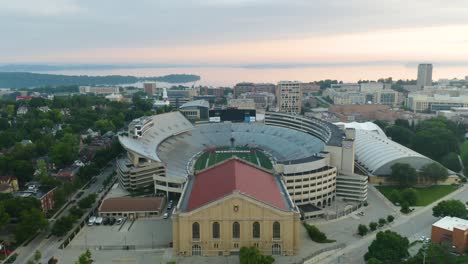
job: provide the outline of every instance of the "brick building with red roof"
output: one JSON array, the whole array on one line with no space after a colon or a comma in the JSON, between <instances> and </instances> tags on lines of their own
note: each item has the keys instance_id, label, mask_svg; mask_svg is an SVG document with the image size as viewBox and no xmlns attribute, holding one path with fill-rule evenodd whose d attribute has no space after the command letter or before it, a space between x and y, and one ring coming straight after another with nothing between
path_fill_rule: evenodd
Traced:
<instances>
[{"instance_id":1,"label":"brick building with red roof","mask_svg":"<svg viewBox=\"0 0 468 264\"><path fill-rule=\"evenodd\" d=\"M238 254L241 247L246 246L256 246L263 254L274 255L295 255L299 249L300 213L293 203L281 179L270 172L245 161L236 158L232 158L199 172L195 175L189 177L180 201L175 210L172 218L173 224L173 240L174 250L177 254L186 256L195 255L209 256Z\"/></svg>"}]
</instances>

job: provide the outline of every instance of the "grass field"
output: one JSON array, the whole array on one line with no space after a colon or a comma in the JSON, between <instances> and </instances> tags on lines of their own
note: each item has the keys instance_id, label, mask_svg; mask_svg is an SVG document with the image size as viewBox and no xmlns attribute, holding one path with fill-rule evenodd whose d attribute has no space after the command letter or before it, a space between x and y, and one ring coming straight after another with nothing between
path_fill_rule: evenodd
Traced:
<instances>
[{"instance_id":1,"label":"grass field","mask_svg":"<svg viewBox=\"0 0 468 264\"><path fill-rule=\"evenodd\" d=\"M264 168L269 169L273 168L272 164L269 158L262 152L257 150L258 151L246 153L212 153L209 151L203 153L197 160L195 164L195 171L199 171L228 159L233 156L240 158ZM249 150L249 148L236 147L235 150ZM215 150L229 150L229 147L223 147L222 148L218 148Z\"/></svg>"},{"instance_id":2,"label":"grass field","mask_svg":"<svg viewBox=\"0 0 468 264\"><path fill-rule=\"evenodd\" d=\"M422 188L414 188L418 193L418 200L415 206L425 206L443 197L456 190L457 187L450 185L438 185ZM376 186L377 189L388 199L392 191L396 189L401 190L402 189L394 186Z\"/></svg>"}]
</instances>

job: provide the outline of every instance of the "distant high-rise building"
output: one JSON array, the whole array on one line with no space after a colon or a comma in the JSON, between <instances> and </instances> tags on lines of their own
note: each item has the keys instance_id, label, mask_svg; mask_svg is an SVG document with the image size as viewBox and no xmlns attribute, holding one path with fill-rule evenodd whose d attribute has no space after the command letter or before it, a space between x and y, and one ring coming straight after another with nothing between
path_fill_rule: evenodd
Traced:
<instances>
[{"instance_id":1,"label":"distant high-rise building","mask_svg":"<svg viewBox=\"0 0 468 264\"><path fill-rule=\"evenodd\" d=\"M432 75L433 65L431 64L419 64L418 67L417 83L417 87L418 89L422 89L425 86L431 86L432 84Z\"/></svg>"},{"instance_id":2,"label":"distant high-rise building","mask_svg":"<svg viewBox=\"0 0 468 264\"><path fill-rule=\"evenodd\" d=\"M277 96L278 108L280 112L291 113L296 113L298 114L301 113L302 102L301 104L302 95L300 82L294 81L282 81L278 83Z\"/></svg>"},{"instance_id":3,"label":"distant high-rise building","mask_svg":"<svg viewBox=\"0 0 468 264\"><path fill-rule=\"evenodd\" d=\"M144 90L146 94L151 95L155 95L157 91L156 82L147 82L143 83Z\"/></svg>"}]
</instances>

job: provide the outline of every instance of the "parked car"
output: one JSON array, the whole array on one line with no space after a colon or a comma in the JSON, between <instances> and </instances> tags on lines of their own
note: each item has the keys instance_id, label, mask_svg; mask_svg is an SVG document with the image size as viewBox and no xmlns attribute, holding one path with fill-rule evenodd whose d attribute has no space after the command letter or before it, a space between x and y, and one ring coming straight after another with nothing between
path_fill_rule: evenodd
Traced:
<instances>
[{"instance_id":1,"label":"parked car","mask_svg":"<svg viewBox=\"0 0 468 264\"><path fill-rule=\"evenodd\" d=\"M76 199L80 198L84 193L85 192L81 191L76 195Z\"/></svg>"},{"instance_id":2,"label":"parked car","mask_svg":"<svg viewBox=\"0 0 468 264\"><path fill-rule=\"evenodd\" d=\"M103 220L103 225L108 225L110 223L110 219L107 217L106 216Z\"/></svg>"},{"instance_id":3,"label":"parked car","mask_svg":"<svg viewBox=\"0 0 468 264\"><path fill-rule=\"evenodd\" d=\"M118 225L122 224L123 220L123 218L117 218L116 223Z\"/></svg>"},{"instance_id":4,"label":"parked car","mask_svg":"<svg viewBox=\"0 0 468 264\"><path fill-rule=\"evenodd\" d=\"M166 212L165 214L164 212L163 219L167 219L169 216L170 215Z\"/></svg>"},{"instance_id":5,"label":"parked car","mask_svg":"<svg viewBox=\"0 0 468 264\"><path fill-rule=\"evenodd\" d=\"M116 219L113 217L111 217L109 221L109 225L114 225L116 223Z\"/></svg>"},{"instance_id":6,"label":"parked car","mask_svg":"<svg viewBox=\"0 0 468 264\"><path fill-rule=\"evenodd\" d=\"M97 217L95 221L96 226L97 225L101 225L103 221L103 218L101 217Z\"/></svg>"},{"instance_id":7,"label":"parked car","mask_svg":"<svg viewBox=\"0 0 468 264\"><path fill-rule=\"evenodd\" d=\"M91 216L88 220L88 226L90 226L94 225L96 221L96 217L95 216Z\"/></svg>"}]
</instances>

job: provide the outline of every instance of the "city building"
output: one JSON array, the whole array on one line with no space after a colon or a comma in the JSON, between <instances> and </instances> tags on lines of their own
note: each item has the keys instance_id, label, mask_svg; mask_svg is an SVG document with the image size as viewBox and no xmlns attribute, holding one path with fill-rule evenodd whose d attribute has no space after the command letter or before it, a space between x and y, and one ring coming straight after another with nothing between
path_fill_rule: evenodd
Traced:
<instances>
[{"instance_id":1,"label":"city building","mask_svg":"<svg viewBox=\"0 0 468 264\"><path fill-rule=\"evenodd\" d=\"M167 91L167 95L171 106L175 108L179 108L183 104L193 100L194 96L198 96L198 90L196 89L187 89L183 90L177 89L168 89Z\"/></svg>"},{"instance_id":2,"label":"city building","mask_svg":"<svg viewBox=\"0 0 468 264\"><path fill-rule=\"evenodd\" d=\"M217 88L204 87L200 87L199 90L200 90L199 95L212 95L216 97L223 97L224 95L224 88L221 87Z\"/></svg>"},{"instance_id":3,"label":"city building","mask_svg":"<svg viewBox=\"0 0 468 264\"><path fill-rule=\"evenodd\" d=\"M144 82L143 85L144 90L146 94L150 95L150 96L158 94L157 93L157 86L156 82Z\"/></svg>"},{"instance_id":4,"label":"city building","mask_svg":"<svg viewBox=\"0 0 468 264\"><path fill-rule=\"evenodd\" d=\"M366 95L366 99L367 103L372 102L372 104L380 104L394 106L400 105L404 102L404 98L401 93L398 92L390 89L379 89L381 90L376 90L372 92L367 93Z\"/></svg>"},{"instance_id":5,"label":"city building","mask_svg":"<svg viewBox=\"0 0 468 264\"><path fill-rule=\"evenodd\" d=\"M44 213L53 209L54 207L55 202L54 197L54 193L57 187L54 187L42 186L38 183L34 182L35 183L30 183L26 184L26 190L15 192L13 194L14 196L23 197L31 197L35 198L39 200L41 204L41 209L42 209Z\"/></svg>"},{"instance_id":6,"label":"city building","mask_svg":"<svg viewBox=\"0 0 468 264\"><path fill-rule=\"evenodd\" d=\"M302 94L301 89L300 82L296 81L282 81L278 83L277 90L277 106L280 112L289 113L300 114L302 109Z\"/></svg>"},{"instance_id":7,"label":"city building","mask_svg":"<svg viewBox=\"0 0 468 264\"><path fill-rule=\"evenodd\" d=\"M366 102L366 94L362 92L354 91L337 92L333 89L329 88L324 92L324 95L330 97L335 105L340 105L361 104L365 104Z\"/></svg>"},{"instance_id":8,"label":"city building","mask_svg":"<svg viewBox=\"0 0 468 264\"><path fill-rule=\"evenodd\" d=\"M406 102L406 106L410 108L413 112L424 112L428 111L433 112L441 110L449 110L454 107L468 107L468 93L465 89L461 88L449 88L445 89L439 88L431 88L416 92L409 93Z\"/></svg>"},{"instance_id":9,"label":"city building","mask_svg":"<svg viewBox=\"0 0 468 264\"><path fill-rule=\"evenodd\" d=\"M417 81L417 85L418 89L422 89L426 86L432 86L432 77L433 65L431 64L419 64L418 66Z\"/></svg>"},{"instance_id":10,"label":"city building","mask_svg":"<svg viewBox=\"0 0 468 264\"><path fill-rule=\"evenodd\" d=\"M253 99L255 104L255 108L258 109L268 109L273 107L275 102L275 95L271 93L265 92L248 92L240 95L238 98L245 99Z\"/></svg>"},{"instance_id":11,"label":"city building","mask_svg":"<svg viewBox=\"0 0 468 264\"><path fill-rule=\"evenodd\" d=\"M368 82L364 83L360 83L360 91L363 92L368 93L372 93L378 91L383 90L385 86L384 87L384 83L378 82Z\"/></svg>"},{"instance_id":12,"label":"city building","mask_svg":"<svg viewBox=\"0 0 468 264\"><path fill-rule=\"evenodd\" d=\"M360 84L356 83L343 83L339 84L331 84L330 88L339 91L360 91L361 87Z\"/></svg>"},{"instance_id":13,"label":"city building","mask_svg":"<svg viewBox=\"0 0 468 264\"><path fill-rule=\"evenodd\" d=\"M229 99L227 103L228 108L233 108L245 110L256 109L256 105L254 99Z\"/></svg>"},{"instance_id":14,"label":"city building","mask_svg":"<svg viewBox=\"0 0 468 264\"><path fill-rule=\"evenodd\" d=\"M331 105L328 111L335 116L340 120L344 122L357 121L382 120L392 123L398 118L402 118L408 113L402 110L394 110L388 105L371 104L357 105Z\"/></svg>"},{"instance_id":15,"label":"city building","mask_svg":"<svg viewBox=\"0 0 468 264\"><path fill-rule=\"evenodd\" d=\"M275 94L276 92L276 85L268 83L239 83L234 86L233 91L234 89L234 97L236 98L241 94L249 92L252 93L258 92L256 93L261 93L265 92Z\"/></svg>"},{"instance_id":16,"label":"city building","mask_svg":"<svg viewBox=\"0 0 468 264\"><path fill-rule=\"evenodd\" d=\"M207 120L208 118L208 111L210 106L208 101L202 100L197 100L189 102L188 102L179 107L179 110L187 119L192 120Z\"/></svg>"},{"instance_id":17,"label":"city building","mask_svg":"<svg viewBox=\"0 0 468 264\"><path fill-rule=\"evenodd\" d=\"M310 82L306 83L300 83L300 86L303 96L311 96L319 91L320 91L320 85L317 84L313 82Z\"/></svg>"},{"instance_id":18,"label":"city building","mask_svg":"<svg viewBox=\"0 0 468 264\"><path fill-rule=\"evenodd\" d=\"M104 199L98 209L99 216L104 217L127 217L132 220L139 218L144 218L160 216L164 209L164 205L165 197L116 197L114 198L110 198Z\"/></svg>"},{"instance_id":19,"label":"city building","mask_svg":"<svg viewBox=\"0 0 468 264\"><path fill-rule=\"evenodd\" d=\"M199 172L189 178L181 198L172 216L173 238L173 249L178 255L189 256L199 255L208 256L237 255L242 247L257 247L263 255L294 255L298 253L300 244L299 231L301 227L299 211L290 198L281 180L269 172L238 159L232 158Z\"/></svg>"},{"instance_id":20,"label":"city building","mask_svg":"<svg viewBox=\"0 0 468 264\"><path fill-rule=\"evenodd\" d=\"M79 89L79 93L82 94L94 94L99 95L112 94L116 94L120 93L119 89L118 87L98 86L80 86Z\"/></svg>"},{"instance_id":21,"label":"city building","mask_svg":"<svg viewBox=\"0 0 468 264\"><path fill-rule=\"evenodd\" d=\"M431 243L444 244L449 245L461 254L464 254L466 251L468 243L468 220L463 219L455 217L446 216L436 222L432 225L431 236Z\"/></svg>"}]
</instances>

